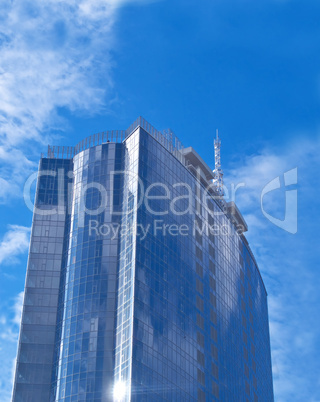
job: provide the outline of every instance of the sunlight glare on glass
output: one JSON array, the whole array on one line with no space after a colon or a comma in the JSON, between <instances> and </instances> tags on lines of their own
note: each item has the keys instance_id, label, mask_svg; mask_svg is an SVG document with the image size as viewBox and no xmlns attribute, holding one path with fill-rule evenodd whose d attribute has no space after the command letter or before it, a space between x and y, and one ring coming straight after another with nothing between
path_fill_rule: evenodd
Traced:
<instances>
[{"instance_id":1,"label":"sunlight glare on glass","mask_svg":"<svg viewBox=\"0 0 320 402\"><path fill-rule=\"evenodd\" d=\"M116 384L115 382L113 394L114 396L114 401L119 402L124 401L124 398L126 394L126 386L125 382L119 381Z\"/></svg>"}]
</instances>

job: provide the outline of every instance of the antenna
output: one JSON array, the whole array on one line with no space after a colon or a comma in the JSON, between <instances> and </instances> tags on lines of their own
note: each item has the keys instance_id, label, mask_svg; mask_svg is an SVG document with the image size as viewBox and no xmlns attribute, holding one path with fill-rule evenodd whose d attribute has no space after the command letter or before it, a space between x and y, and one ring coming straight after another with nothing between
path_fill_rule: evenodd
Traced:
<instances>
[{"instance_id":1,"label":"antenna","mask_svg":"<svg viewBox=\"0 0 320 402\"><path fill-rule=\"evenodd\" d=\"M214 176L213 182L218 193L222 196L224 195L223 184L223 172L221 168L221 159L220 155L221 143L219 136L218 128L216 131L216 137L214 140L214 148L215 164L215 168L213 172Z\"/></svg>"}]
</instances>

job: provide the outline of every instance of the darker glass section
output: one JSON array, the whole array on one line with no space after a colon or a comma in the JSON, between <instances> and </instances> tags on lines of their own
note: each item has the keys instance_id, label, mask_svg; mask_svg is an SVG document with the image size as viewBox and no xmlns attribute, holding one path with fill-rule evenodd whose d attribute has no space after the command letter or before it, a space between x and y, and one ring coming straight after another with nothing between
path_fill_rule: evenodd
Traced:
<instances>
[{"instance_id":1,"label":"darker glass section","mask_svg":"<svg viewBox=\"0 0 320 402\"><path fill-rule=\"evenodd\" d=\"M33 221L23 309L18 352L13 398L13 402L41 402L49 400L56 328L58 299L63 253L68 241L68 233L66 229L66 212L68 201L68 185L71 181L68 177L68 173L72 166L72 161L68 160L48 159L42 159L40 163L35 206L39 210L34 212ZM60 188L60 210L58 210L58 188Z\"/></svg>"}]
</instances>

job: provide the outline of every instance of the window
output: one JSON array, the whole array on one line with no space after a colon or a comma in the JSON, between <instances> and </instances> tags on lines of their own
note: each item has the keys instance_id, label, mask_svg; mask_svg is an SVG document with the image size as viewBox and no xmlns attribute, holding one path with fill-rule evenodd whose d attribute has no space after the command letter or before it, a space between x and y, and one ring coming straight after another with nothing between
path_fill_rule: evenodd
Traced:
<instances>
[{"instance_id":1,"label":"window","mask_svg":"<svg viewBox=\"0 0 320 402\"><path fill-rule=\"evenodd\" d=\"M201 351L197 350L197 360L200 365L204 366L205 364L205 357L203 353Z\"/></svg>"},{"instance_id":2,"label":"window","mask_svg":"<svg viewBox=\"0 0 320 402\"><path fill-rule=\"evenodd\" d=\"M247 275L250 280L251 280L251 272L248 267L247 271ZM247 263L249 264L249 259L247 259Z\"/></svg>"},{"instance_id":3,"label":"window","mask_svg":"<svg viewBox=\"0 0 320 402\"><path fill-rule=\"evenodd\" d=\"M204 347L204 335L202 333L198 332L197 333L197 343L202 347Z\"/></svg>"},{"instance_id":4,"label":"window","mask_svg":"<svg viewBox=\"0 0 320 402\"><path fill-rule=\"evenodd\" d=\"M214 275L216 275L216 269L215 265L213 261L209 260L209 268L210 272Z\"/></svg>"},{"instance_id":5,"label":"window","mask_svg":"<svg viewBox=\"0 0 320 402\"><path fill-rule=\"evenodd\" d=\"M243 341L247 346L248 340L248 339L247 335L245 331L243 331Z\"/></svg>"},{"instance_id":6,"label":"window","mask_svg":"<svg viewBox=\"0 0 320 402\"><path fill-rule=\"evenodd\" d=\"M212 389L213 395L217 398L219 398L219 387L217 383L213 381L212 384Z\"/></svg>"},{"instance_id":7,"label":"window","mask_svg":"<svg viewBox=\"0 0 320 402\"><path fill-rule=\"evenodd\" d=\"M209 230L209 239L214 245L215 241L215 233L213 233L213 232Z\"/></svg>"},{"instance_id":8,"label":"window","mask_svg":"<svg viewBox=\"0 0 320 402\"><path fill-rule=\"evenodd\" d=\"M206 400L204 391L200 389L198 389L198 402L205 402Z\"/></svg>"},{"instance_id":9,"label":"window","mask_svg":"<svg viewBox=\"0 0 320 402\"><path fill-rule=\"evenodd\" d=\"M195 215L195 222L196 220L195 224L197 231L198 234L200 230L201 233L202 231L203 225L201 217L200 217L197 215Z\"/></svg>"},{"instance_id":10,"label":"window","mask_svg":"<svg viewBox=\"0 0 320 402\"><path fill-rule=\"evenodd\" d=\"M214 360L218 361L218 350L216 346L212 344L211 347L211 351L212 357Z\"/></svg>"},{"instance_id":11,"label":"window","mask_svg":"<svg viewBox=\"0 0 320 402\"><path fill-rule=\"evenodd\" d=\"M255 373L256 373L256 363L252 358L252 368Z\"/></svg>"},{"instance_id":12,"label":"window","mask_svg":"<svg viewBox=\"0 0 320 402\"><path fill-rule=\"evenodd\" d=\"M197 378L199 383L204 386L205 384L205 373L199 369L197 369Z\"/></svg>"},{"instance_id":13,"label":"window","mask_svg":"<svg viewBox=\"0 0 320 402\"><path fill-rule=\"evenodd\" d=\"M249 320L252 325L253 323L253 316L251 312L249 314Z\"/></svg>"},{"instance_id":14,"label":"window","mask_svg":"<svg viewBox=\"0 0 320 402\"><path fill-rule=\"evenodd\" d=\"M212 306L216 308L216 296L212 293L210 291L210 302Z\"/></svg>"},{"instance_id":15,"label":"window","mask_svg":"<svg viewBox=\"0 0 320 402\"><path fill-rule=\"evenodd\" d=\"M199 280L197 278L196 283L196 290L201 294L203 294L203 283Z\"/></svg>"},{"instance_id":16,"label":"window","mask_svg":"<svg viewBox=\"0 0 320 402\"><path fill-rule=\"evenodd\" d=\"M196 266L196 270L197 274L201 277L203 277L203 268L197 261Z\"/></svg>"},{"instance_id":17,"label":"window","mask_svg":"<svg viewBox=\"0 0 320 402\"><path fill-rule=\"evenodd\" d=\"M214 258L215 256L215 250L213 246L209 245L209 252L210 256Z\"/></svg>"},{"instance_id":18,"label":"window","mask_svg":"<svg viewBox=\"0 0 320 402\"><path fill-rule=\"evenodd\" d=\"M217 380L219 377L219 370L217 364L216 365L213 361L212 363L212 374Z\"/></svg>"},{"instance_id":19,"label":"window","mask_svg":"<svg viewBox=\"0 0 320 402\"><path fill-rule=\"evenodd\" d=\"M246 380L245 385L245 391L247 395L250 395L250 386L248 382Z\"/></svg>"},{"instance_id":20,"label":"window","mask_svg":"<svg viewBox=\"0 0 320 402\"><path fill-rule=\"evenodd\" d=\"M257 380L255 376L253 374L253 385L256 390L257 388Z\"/></svg>"},{"instance_id":21,"label":"window","mask_svg":"<svg viewBox=\"0 0 320 402\"><path fill-rule=\"evenodd\" d=\"M217 323L217 316L216 312L211 309L210 310L210 319L212 323L216 325Z\"/></svg>"},{"instance_id":22,"label":"window","mask_svg":"<svg viewBox=\"0 0 320 402\"><path fill-rule=\"evenodd\" d=\"M209 279L210 286L213 291L216 291L216 282L214 278L210 276Z\"/></svg>"},{"instance_id":23,"label":"window","mask_svg":"<svg viewBox=\"0 0 320 402\"><path fill-rule=\"evenodd\" d=\"M195 198L196 204L196 210L201 216L202 214L202 206L198 199L199 198Z\"/></svg>"},{"instance_id":24,"label":"window","mask_svg":"<svg viewBox=\"0 0 320 402\"><path fill-rule=\"evenodd\" d=\"M244 356L245 360L248 361L248 351L246 347L243 348Z\"/></svg>"},{"instance_id":25,"label":"window","mask_svg":"<svg viewBox=\"0 0 320 402\"><path fill-rule=\"evenodd\" d=\"M198 295L196 298L196 306L202 313L204 310L204 303L203 299L201 299Z\"/></svg>"},{"instance_id":26,"label":"window","mask_svg":"<svg viewBox=\"0 0 320 402\"><path fill-rule=\"evenodd\" d=\"M217 330L213 327L211 327L210 332L211 339L215 342L217 342L217 336L218 338L217 334Z\"/></svg>"},{"instance_id":27,"label":"window","mask_svg":"<svg viewBox=\"0 0 320 402\"><path fill-rule=\"evenodd\" d=\"M198 247L196 245L196 257L201 260L202 260L203 256L202 250Z\"/></svg>"},{"instance_id":28,"label":"window","mask_svg":"<svg viewBox=\"0 0 320 402\"><path fill-rule=\"evenodd\" d=\"M196 236L196 240L201 246L202 244L202 235L197 231L196 230L196 234L195 238Z\"/></svg>"},{"instance_id":29,"label":"window","mask_svg":"<svg viewBox=\"0 0 320 402\"><path fill-rule=\"evenodd\" d=\"M201 327L199 328L204 329L204 318L199 314L197 314L197 323L198 327Z\"/></svg>"}]
</instances>

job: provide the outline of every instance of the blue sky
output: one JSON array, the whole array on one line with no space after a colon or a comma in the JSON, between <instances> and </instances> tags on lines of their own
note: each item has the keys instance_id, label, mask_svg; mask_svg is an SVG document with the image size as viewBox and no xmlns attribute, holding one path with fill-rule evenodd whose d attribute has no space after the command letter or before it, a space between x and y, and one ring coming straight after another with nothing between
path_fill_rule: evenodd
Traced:
<instances>
[{"instance_id":1,"label":"blue sky","mask_svg":"<svg viewBox=\"0 0 320 402\"><path fill-rule=\"evenodd\" d=\"M268 291L275 395L277 401L320 401L320 325L319 232L319 204L320 134L320 3L315 0L298 1L294 0L231 0L175 1L67 0L63 2L32 0L0 0L0 278L0 399L9 402L14 358L16 353L19 319L32 214L23 203L22 188L27 176L36 170L40 154L46 151L47 144L73 145L88 135L109 129L126 129L140 114L158 129L170 127L185 145L194 147L213 168L212 138L217 127L222 138L222 162L227 183L245 183L236 200L249 225L248 239L257 259ZM282 184L284 172L298 168L298 233L290 234L269 222L261 212L259 195L268 182L279 176ZM266 196L264 205L268 213L280 219L284 218L284 187Z\"/></svg>"}]
</instances>

